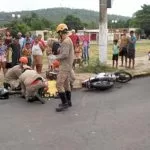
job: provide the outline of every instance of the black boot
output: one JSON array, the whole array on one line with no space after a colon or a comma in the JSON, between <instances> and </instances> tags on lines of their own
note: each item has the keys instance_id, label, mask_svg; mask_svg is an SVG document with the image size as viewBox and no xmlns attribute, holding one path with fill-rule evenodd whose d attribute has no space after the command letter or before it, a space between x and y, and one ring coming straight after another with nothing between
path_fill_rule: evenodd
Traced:
<instances>
[{"instance_id":1,"label":"black boot","mask_svg":"<svg viewBox=\"0 0 150 150\"><path fill-rule=\"evenodd\" d=\"M61 106L60 103L58 108L56 108L57 113L58 112L60 112L66 110L68 108L67 97L66 99L66 95L63 91L63 93L59 93L60 98L62 102Z\"/></svg>"},{"instance_id":2,"label":"black boot","mask_svg":"<svg viewBox=\"0 0 150 150\"><path fill-rule=\"evenodd\" d=\"M68 102L68 106L71 107L72 107L71 96L71 92L69 91L64 92L66 93L66 97Z\"/></svg>"},{"instance_id":3,"label":"black boot","mask_svg":"<svg viewBox=\"0 0 150 150\"><path fill-rule=\"evenodd\" d=\"M68 106L68 107L72 107L71 96L71 92L70 91L66 91L65 93L66 95ZM59 108L61 105L63 104L59 104Z\"/></svg>"}]
</instances>

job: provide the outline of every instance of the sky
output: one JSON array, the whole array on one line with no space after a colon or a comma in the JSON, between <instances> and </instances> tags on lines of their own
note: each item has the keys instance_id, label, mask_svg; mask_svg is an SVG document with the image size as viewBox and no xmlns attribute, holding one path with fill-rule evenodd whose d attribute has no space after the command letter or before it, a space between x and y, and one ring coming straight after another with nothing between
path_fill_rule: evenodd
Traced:
<instances>
[{"instance_id":1,"label":"sky","mask_svg":"<svg viewBox=\"0 0 150 150\"><path fill-rule=\"evenodd\" d=\"M46 8L60 7L64 7L75 8L92 10L99 11L99 0L41 0L43 1L39 0L1 0L1 4L0 11L11 12L15 11L30 10L34 10ZM118 15L127 16L131 17L135 11L140 10L142 5L145 4L146 4L150 5L150 0L113 0L113 4L111 9L110 7L108 10L108 14L113 14Z\"/></svg>"}]
</instances>

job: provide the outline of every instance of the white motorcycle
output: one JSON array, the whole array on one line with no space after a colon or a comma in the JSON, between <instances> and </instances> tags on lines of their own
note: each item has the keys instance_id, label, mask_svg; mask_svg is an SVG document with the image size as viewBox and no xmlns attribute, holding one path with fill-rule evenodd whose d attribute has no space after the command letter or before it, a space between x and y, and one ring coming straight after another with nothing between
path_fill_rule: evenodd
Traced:
<instances>
[{"instance_id":1,"label":"white motorcycle","mask_svg":"<svg viewBox=\"0 0 150 150\"><path fill-rule=\"evenodd\" d=\"M123 83L129 82L132 78L132 75L130 73L123 71L116 71L118 72L108 73L110 72L106 73L98 73L92 76L88 79L87 79L82 82L82 86L83 88L92 89L98 89L103 90L108 89L112 87L113 87L116 82Z\"/></svg>"}]
</instances>

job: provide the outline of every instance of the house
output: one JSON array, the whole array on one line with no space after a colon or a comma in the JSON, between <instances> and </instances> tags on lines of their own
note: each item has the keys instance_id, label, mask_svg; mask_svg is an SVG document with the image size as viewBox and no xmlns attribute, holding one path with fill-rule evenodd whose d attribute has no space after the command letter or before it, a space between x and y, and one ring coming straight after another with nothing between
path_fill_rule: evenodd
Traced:
<instances>
[{"instance_id":1,"label":"house","mask_svg":"<svg viewBox=\"0 0 150 150\"><path fill-rule=\"evenodd\" d=\"M81 37L85 34L83 33L87 33L88 34L90 43L97 44L98 44L99 40L99 29L85 29L83 30L78 30L77 34L78 34L79 37ZM114 38L115 39L120 39L121 34L122 34L124 29L126 29L128 32L128 34L131 30L135 31L137 29L133 28L132 29L128 28L119 28L117 29L109 29L107 30L108 34L108 42L112 42Z\"/></svg>"},{"instance_id":2,"label":"house","mask_svg":"<svg viewBox=\"0 0 150 150\"><path fill-rule=\"evenodd\" d=\"M42 36L42 40L46 41L50 36L51 36L52 32L48 30L37 30L35 31L30 31L32 35L34 35L38 36L40 33Z\"/></svg>"}]
</instances>

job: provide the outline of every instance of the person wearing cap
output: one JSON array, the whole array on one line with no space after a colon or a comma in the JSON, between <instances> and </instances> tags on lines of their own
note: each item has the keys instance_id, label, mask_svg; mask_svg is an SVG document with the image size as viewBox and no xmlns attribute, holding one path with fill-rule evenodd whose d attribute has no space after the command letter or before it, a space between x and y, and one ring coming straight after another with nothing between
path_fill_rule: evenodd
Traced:
<instances>
[{"instance_id":1,"label":"person wearing cap","mask_svg":"<svg viewBox=\"0 0 150 150\"><path fill-rule=\"evenodd\" d=\"M28 61L27 57L20 57L19 62L19 64L9 69L8 70L5 75L4 80L4 84L3 82L4 88L8 89L10 87L12 89L14 89L18 87L19 86L19 82L16 80L18 80L20 75L21 75L23 71L25 66L27 66Z\"/></svg>"},{"instance_id":2,"label":"person wearing cap","mask_svg":"<svg viewBox=\"0 0 150 150\"><path fill-rule=\"evenodd\" d=\"M19 79L21 86L22 97L26 98L27 101L32 102L35 100L33 99L34 97L39 100L40 98L41 100L41 96L38 93L38 91L39 89L47 87L47 85L45 83L46 80L39 74L34 70L32 69L28 66L24 67L24 72L20 75Z\"/></svg>"},{"instance_id":3,"label":"person wearing cap","mask_svg":"<svg viewBox=\"0 0 150 150\"><path fill-rule=\"evenodd\" d=\"M56 30L59 36L60 40L60 52L57 56L56 54L56 61L57 59L60 63L59 70L57 77L56 86L62 103L60 104L59 105L57 109L56 107L56 111L59 112L66 110L67 108L72 106L71 97L71 92L70 81L72 69L73 62L74 56L74 49L73 44L71 40L68 36L67 34L68 32L68 28L66 24L62 23L57 26Z\"/></svg>"}]
</instances>

